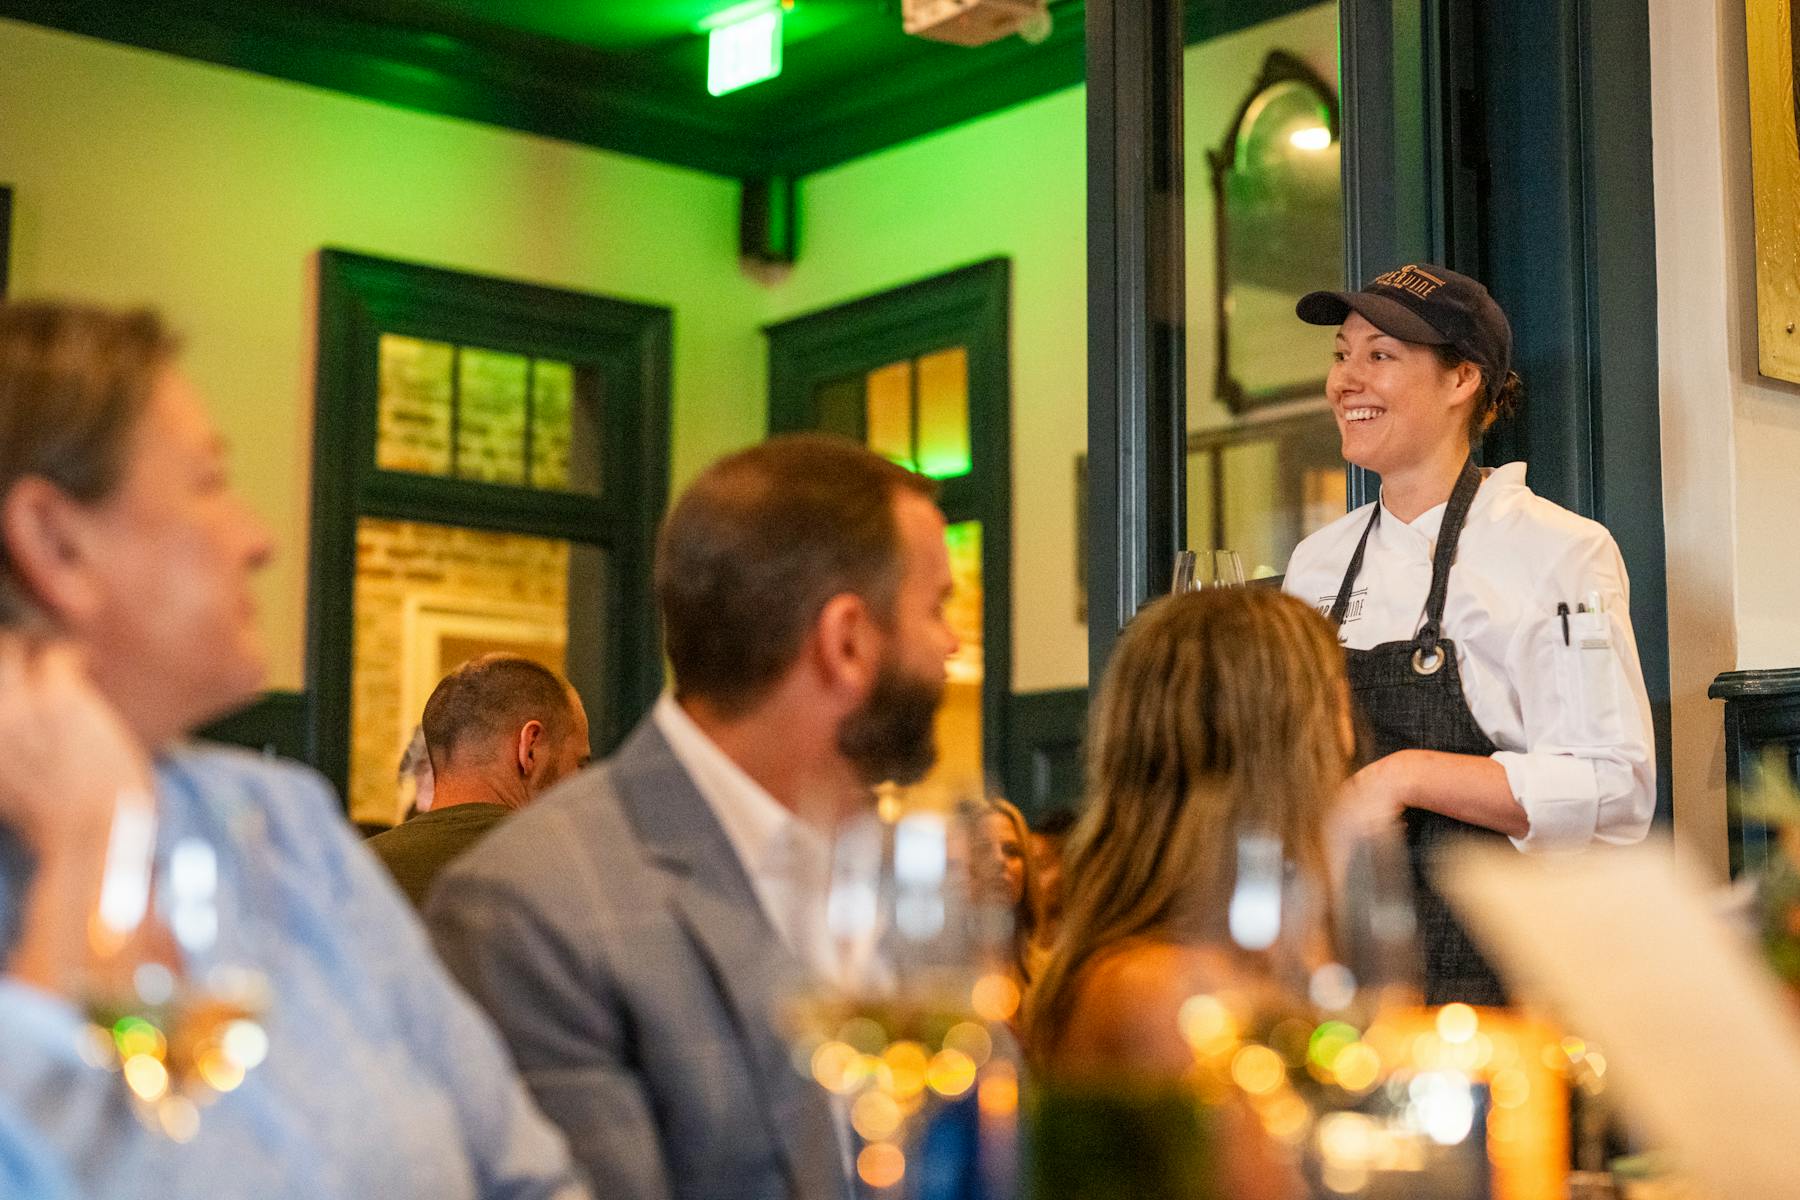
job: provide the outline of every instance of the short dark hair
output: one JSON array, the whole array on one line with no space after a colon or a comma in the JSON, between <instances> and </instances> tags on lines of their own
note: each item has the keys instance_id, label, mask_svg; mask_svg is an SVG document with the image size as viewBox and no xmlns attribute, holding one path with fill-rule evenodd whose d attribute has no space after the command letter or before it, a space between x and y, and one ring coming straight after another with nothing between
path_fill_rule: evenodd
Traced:
<instances>
[{"instance_id":1,"label":"short dark hair","mask_svg":"<svg viewBox=\"0 0 1800 1200\"><path fill-rule=\"evenodd\" d=\"M784 435L721 459L702 473L679 499L663 525L656 550L655 587L677 693L700 697L735 716L758 702L795 661L806 636L827 602L835 595L851 593L865 597L882 620L890 617L904 567L903 548L894 510L897 496L906 492L934 501L936 484L843 438L814 434Z\"/></svg>"},{"instance_id":2,"label":"short dark hair","mask_svg":"<svg viewBox=\"0 0 1800 1200\"><path fill-rule=\"evenodd\" d=\"M489 654L466 662L443 679L433 691L424 708L421 725L434 772L449 768L460 745L472 741L485 741L513 733L529 721L540 721L550 739L565 737L573 724L572 688L560 675L535 661L513 654Z\"/></svg>"},{"instance_id":3,"label":"short dark hair","mask_svg":"<svg viewBox=\"0 0 1800 1200\"><path fill-rule=\"evenodd\" d=\"M156 314L148 310L123 311L71 303L39 301L0 304L0 500L24 477L44 478L73 499L90 504L106 499L123 480L133 431L147 408L157 375L174 360L179 344ZM0 544L0 627L15 626L35 614L37 605L14 570L4 546Z\"/></svg>"}]
</instances>

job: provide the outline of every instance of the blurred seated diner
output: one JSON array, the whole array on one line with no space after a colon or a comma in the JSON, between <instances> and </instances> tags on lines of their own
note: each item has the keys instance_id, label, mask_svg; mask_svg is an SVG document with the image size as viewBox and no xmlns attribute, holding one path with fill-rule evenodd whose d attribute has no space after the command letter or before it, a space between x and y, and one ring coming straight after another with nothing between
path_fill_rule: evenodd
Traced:
<instances>
[{"instance_id":1,"label":"blurred seated diner","mask_svg":"<svg viewBox=\"0 0 1800 1200\"><path fill-rule=\"evenodd\" d=\"M186 742L189 732L253 698L265 675L253 580L274 553L269 535L228 482L226 447L177 359L177 342L154 313L45 302L0 305L0 971L0 1192L48 1200L252 1196L267 1200L585 1197L561 1138L533 1107L492 1028L440 967L411 911L344 821L338 797L307 768Z\"/></svg>"}]
</instances>

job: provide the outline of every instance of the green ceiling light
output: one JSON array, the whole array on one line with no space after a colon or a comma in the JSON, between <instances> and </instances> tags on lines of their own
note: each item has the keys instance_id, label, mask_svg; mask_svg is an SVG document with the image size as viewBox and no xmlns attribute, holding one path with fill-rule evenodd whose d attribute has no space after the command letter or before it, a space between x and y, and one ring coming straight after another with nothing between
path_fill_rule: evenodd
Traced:
<instances>
[{"instance_id":1,"label":"green ceiling light","mask_svg":"<svg viewBox=\"0 0 1800 1200\"><path fill-rule=\"evenodd\" d=\"M749 4L735 6L719 14L707 23L709 39L708 90L713 96L721 96L778 76L782 69L782 30L783 6L773 0L754 0Z\"/></svg>"}]
</instances>

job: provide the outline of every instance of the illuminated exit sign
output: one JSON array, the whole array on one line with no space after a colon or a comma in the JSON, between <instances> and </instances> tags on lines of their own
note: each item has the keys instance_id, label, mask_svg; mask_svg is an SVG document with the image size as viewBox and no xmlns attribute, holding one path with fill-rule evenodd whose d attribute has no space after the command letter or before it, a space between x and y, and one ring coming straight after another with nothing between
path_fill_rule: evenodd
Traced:
<instances>
[{"instance_id":1,"label":"illuminated exit sign","mask_svg":"<svg viewBox=\"0 0 1800 1200\"><path fill-rule=\"evenodd\" d=\"M782 68L782 8L771 4L756 4L748 15L736 16L736 10L728 11L709 31L708 91L715 97L776 77Z\"/></svg>"}]
</instances>

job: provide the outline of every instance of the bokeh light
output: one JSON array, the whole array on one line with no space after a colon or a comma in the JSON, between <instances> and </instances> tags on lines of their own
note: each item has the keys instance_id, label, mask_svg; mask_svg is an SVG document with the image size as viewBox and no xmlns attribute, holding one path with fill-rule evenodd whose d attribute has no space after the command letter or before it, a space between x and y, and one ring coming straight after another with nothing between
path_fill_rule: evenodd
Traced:
<instances>
[{"instance_id":1,"label":"bokeh light","mask_svg":"<svg viewBox=\"0 0 1800 1200\"><path fill-rule=\"evenodd\" d=\"M868 1186L878 1190L893 1187L904 1177L906 1165L904 1153L897 1147L887 1142L877 1142L865 1147L857 1156L857 1176Z\"/></svg>"}]
</instances>

